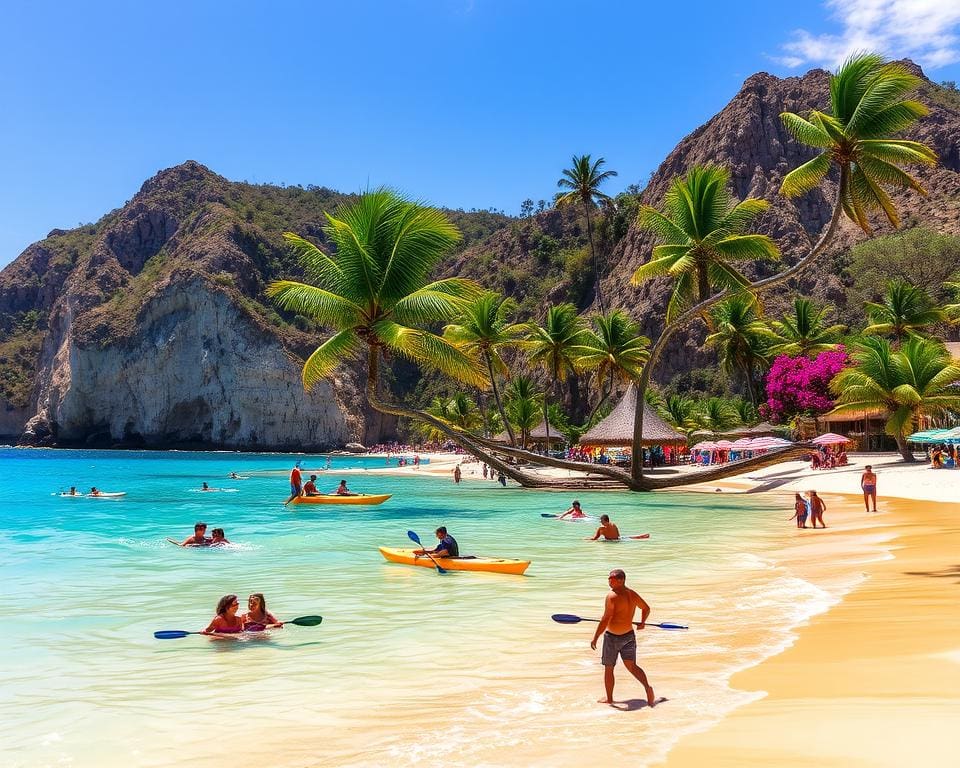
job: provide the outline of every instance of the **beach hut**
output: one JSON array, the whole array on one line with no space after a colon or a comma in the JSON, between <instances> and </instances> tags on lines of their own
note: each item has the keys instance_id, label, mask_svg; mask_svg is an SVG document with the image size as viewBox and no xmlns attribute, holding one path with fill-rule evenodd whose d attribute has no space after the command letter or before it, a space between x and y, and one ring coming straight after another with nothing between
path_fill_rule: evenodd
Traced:
<instances>
[{"instance_id":1,"label":"beach hut","mask_svg":"<svg viewBox=\"0 0 960 768\"><path fill-rule=\"evenodd\" d=\"M609 415L582 436L579 442L584 449L589 451L601 448L630 448L632 444L637 399L636 388L631 383L620 401ZM643 446L650 448L667 463L676 463L681 452L686 453L687 437L673 428L658 415L653 407L644 402L643 413Z\"/></svg>"},{"instance_id":2,"label":"beach hut","mask_svg":"<svg viewBox=\"0 0 960 768\"><path fill-rule=\"evenodd\" d=\"M542 449L546 446L547 438L546 421L542 419L539 424L530 431L528 442L528 448L537 449ZM551 449L555 449L565 443L566 439L563 434L556 426L551 423L549 431L549 440ZM493 442L504 444L510 444L508 432L504 431L492 438ZM519 443L520 437L519 431L515 428L514 432Z\"/></svg>"},{"instance_id":3,"label":"beach hut","mask_svg":"<svg viewBox=\"0 0 960 768\"><path fill-rule=\"evenodd\" d=\"M763 436L775 436L777 431L783 431L788 429L788 427L774 425L769 422L763 422L749 427L743 427L736 429L722 432L721 434L726 437L742 437L751 438Z\"/></svg>"}]
</instances>

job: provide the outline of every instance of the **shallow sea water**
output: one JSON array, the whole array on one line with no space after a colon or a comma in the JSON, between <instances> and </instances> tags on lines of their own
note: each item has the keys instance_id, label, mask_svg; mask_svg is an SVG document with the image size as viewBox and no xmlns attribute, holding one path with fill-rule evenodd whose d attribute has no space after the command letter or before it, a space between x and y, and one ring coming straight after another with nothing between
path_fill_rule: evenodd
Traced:
<instances>
[{"instance_id":1,"label":"shallow sea water","mask_svg":"<svg viewBox=\"0 0 960 768\"><path fill-rule=\"evenodd\" d=\"M405 765L443 753L445 766L582 765L602 738L611 764L652 765L685 733L705 727L758 694L732 690L728 678L787 645L796 626L839 599L859 578L857 564L878 555L875 550L834 552L814 582L801 557L775 554L787 533L792 501L726 494L577 493L588 514L609 513L625 534L652 533L648 541L597 543L584 541L593 526L540 518L566 509L574 495L506 488L470 475L457 487L448 478L338 475L337 469L383 466L383 459L335 458L317 485L331 491L344 476L354 491L395 494L381 507L283 507L292 456L269 454L0 450L0 566L7 620L5 649L0 658L0 764L8 766L165 766L189 761L198 766ZM595 624L559 625L549 619L553 612L599 617L609 568L620 567L654 609L650 620L689 624L688 632L647 629L640 636L640 663L664 703L649 711L640 686L620 667L615 695L627 712L596 705L603 690L598 655L588 648ZM385 563L376 546L408 547L407 528L429 541L438 524L446 524L466 553L532 559L526 576L450 573ZM265 592L270 610L282 618L321 613L319 627L289 627L256 638L154 640L155 629L203 629L222 594ZM187 537L197 519L224 528L234 547L181 550L164 539ZM117 500L58 497L69 485L128 493ZM324 457L305 456L305 467L323 467ZM203 480L225 492L199 493ZM229 480L231 470L250 478Z\"/></svg>"}]
</instances>

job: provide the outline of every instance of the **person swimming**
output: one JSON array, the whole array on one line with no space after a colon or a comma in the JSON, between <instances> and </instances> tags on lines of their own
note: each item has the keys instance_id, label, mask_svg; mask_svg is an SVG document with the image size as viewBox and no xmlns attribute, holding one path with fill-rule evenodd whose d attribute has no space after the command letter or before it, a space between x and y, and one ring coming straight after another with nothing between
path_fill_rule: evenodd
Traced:
<instances>
[{"instance_id":1,"label":"person swimming","mask_svg":"<svg viewBox=\"0 0 960 768\"><path fill-rule=\"evenodd\" d=\"M580 519L588 517L582 510L579 500L574 500L570 509L560 515L558 519L563 519L569 517L572 519Z\"/></svg>"},{"instance_id":2,"label":"person swimming","mask_svg":"<svg viewBox=\"0 0 960 768\"><path fill-rule=\"evenodd\" d=\"M215 616L202 632L206 634L221 634L225 633L232 634L242 632L244 627L242 620L237 614L239 607L239 602L236 594L230 594L221 598L218 602Z\"/></svg>"},{"instance_id":3,"label":"person swimming","mask_svg":"<svg viewBox=\"0 0 960 768\"><path fill-rule=\"evenodd\" d=\"M207 524L203 522L197 522L194 527L194 534L179 544L184 547L191 546L206 546L210 545L212 540L205 535Z\"/></svg>"},{"instance_id":4,"label":"person swimming","mask_svg":"<svg viewBox=\"0 0 960 768\"><path fill-rule=\"evenodd\" d=\"M248 612L242 616L243 625L245 629L252 626L261 626L267 628L282 628L284 623L280 621L271 613L267 609L265 598L262 593L250 593L248 600Z\"/></svg>"},{"instance_id":5,"label":"person swimming","mask_svg":"<svg viewBox=\"0 0 960 768\"><path fill-rule=\"evenodd\" d=\"M611 522L609 516L605 514L600 516L600 524L594 536L586 540L597 540L602 537L604 540L613 541L621 539L619 528L615 524Z\"/></svg>"},{"instance_id":6,"label":"person swimming","mask_svg":"<svg viewBox=\"0 0 960 768\"><path fill-rule=\"evenodd\" d=\"M216 528L212 530L212 537L209 542L209 546L221 546L232 543L225 537L224 528Z\"/></svg>"}]
</instances>

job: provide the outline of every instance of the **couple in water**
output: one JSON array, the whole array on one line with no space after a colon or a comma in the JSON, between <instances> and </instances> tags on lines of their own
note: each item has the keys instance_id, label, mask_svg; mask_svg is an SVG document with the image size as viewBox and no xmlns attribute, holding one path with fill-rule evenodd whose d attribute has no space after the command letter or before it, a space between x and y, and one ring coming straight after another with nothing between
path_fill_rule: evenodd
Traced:
<instances>
[{"instance_id":1,"label":"couple in water","mask_svg":"<svg viewBox=\"0 0 960 768\"><path fill-rule=\"evenodd\" d=\"M594 536L586 538L589 540L603 540L610 541L619 540L621 536L618 526L612 523L608 515L605 514L600 516L600 524ZM588 519L588 516L583 512L579 500L574 500L570 509L558 516L558 519Z\"/></svg>"},{"instance_id":2,"label":"couple in water","mask_svg":"<svg viewBox=\"0 0 960 768\"><path fill-rule=\"evenodd\" d=\"M238 616L240 602L236 594L230 594L223 597L218 601L215 616L202 632L206 634L233 634L245 631L259 631L269 628L283 628L283 623L267 610L265 598L262 593L251 593L248 599L248 612Z\"/></svg>"},{"instance_id":3,"label":"couple in water","mask_svg":"<svg viewBox=\"0 0 960 768\"><path fill-rule=\"evenodd\" d=\"M211 538L206 536L207 524L203 522L197 522L194 527L194 534L178 544L183 547L198 546L220 546L232 543L226 539L224 529L220 528L213 529Z\"/></svg>"}]
</instances>

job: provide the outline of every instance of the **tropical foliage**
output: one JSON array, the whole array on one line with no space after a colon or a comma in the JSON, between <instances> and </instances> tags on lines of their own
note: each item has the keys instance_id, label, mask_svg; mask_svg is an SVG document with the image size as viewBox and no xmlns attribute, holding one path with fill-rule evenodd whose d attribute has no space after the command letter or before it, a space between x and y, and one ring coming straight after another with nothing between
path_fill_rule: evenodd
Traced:
<instances>
[{"instance_id":1,"label":"tropical foliage","mask_svg":"<svg viewBox=\"0 0 960 768\"><path fill-rule=\"evenodd\" d=\"M750 281L732 265L736 262L779 259L779 250L767 235L744 234L757 215L768 208L767 201L751 198L736 203L729 190L730 174L728 169L717 166L698 166L691 169L684 178L675 179L665 197L663 212L647 205L639 210L638 225L653 233L661 243L654 247L651 260L638 268L630 281L635 285L650 278L668 276L674 280L674 288L667 307L666 322L670 323L692 304L709 298L713 290L738 290Z\"/></svg>"},{"instance_id":2,"label":"tropical foliage","mask_svg":"<svg viewBox=\"0 0 960 768\"><path fill-rule=\"evenodd\" d=\"M793 356L781 355L774 360L767 377L765 403L760 406L760 416L775 423L785 423L797 415L813 415L827 412L835 405L830 390L830 383L847 363L847 352L841 345L834 349L822 352L813 359L803 355Z\"/></svg>"},{"instance_id":3,"label":"tropical foliage","mask_svg":"<svg viewBox=\"0 0 960 768\"><path fill-rule=\"evenodd\" d=\"M382 189L368 193L328 215L324 231L337 250L333 257L297 234L285 233L286 240L297 253L311 283L277 280L266 291L283 309L308 317L336 331L307 358L301 376L307 390L331 375L342 362L356 356L365 345L375 361L380 353L395 354L472 384L482 384L485 378L476 358L465 353L450 342L422 327L431 323L449 320L461 312L465 302L475 297L480 290L472 282L454 277L429 282L429 275L440 256L460 239L457 231L441 211L408 201L391 190Z\"/></svg>"},{"instance_id":4,"label":"tropical foliage","mask_svg":"<svg viewBox=\"0 0 960 768\"><path fill-rule=\"evenodd\" d=\"M918 337L910 337L896 350L886 338L864 337L851 351L852 366L840 372L831 382L831 390L837 397L836 413L881 409L887 411L886 433L894 437L905 461L913 461L905 438L913 432L921 416L960 410L960 367L953 362L950 354L942 343Z\"/></svg>"},{"instance_id":5,"label":"tropical foliage","mask_svg":"<svg viewBox=\"0 0 960 768\"><path fill-rule=\"evenodd\" d=\"M575 365L578 371L593 372L596 390L601 393L591 415L604 405L614 388L616 381L625 382L638 380L648 357L649 339L640 333L639 324L634 321L622 310L614 310L605 315L593 316L593 329L585 330L580 336L580 342L574 347Z\"/></svg>"},{"instance_id":6,"label":"tropical foliage","mask_svg":"<svg viewBox=\"0 0 960 768\"><path fill-rule=\"evenodd\" d=\"M829 324L828 318L831 310L825 307L818 308L808 299L796 296L793 306L793 313L784 315L781 320L772 322L771 326L776 335L775 353L788 356L813 356L836 347L846 326L838 324Z\"/></svg>"},{"instance_id":7,"label":"tropical foliage","mask_svg":"<svg viewBox=\"0 0 960 768\"><path fill-rule=\"evenodd\" d=\"M789 198L812 191L822 183L832 166L840 166L839 202L844 214L866 232L872 232L867 215L872 211L881 211L893 226L899 226L899 215L885 188L910 189L926 194L919 182L902 168L909 164L935 165L937 154L923 143L892 138L929 112L919 101L905 99L922 81L899 62L888 63L878 54L865 53L850 57L830 81L830 112L814 110L806 117L786 112L781 115L784 126L801 144L821 150L819 155L786 174L780 191Z\"/></svg>"},{"instance_id":8,"label":"tropical foliage","mask_svg":"<svg viewBox=\"0 0 960 768\"><path fill-rule=\"evenodd\" d=\"M935 307L926 292L904 281L891 281L887 285L882 302L866 302L866 310L870 323L864 330L865 334L893 336L897 342L902 342L908 335L923 335L930 325L946 321L947 315L942 309Z\"/></svg>"},{"instance_id":9,"label":"tropical foliage","mask_svg":"<svg viewBox=\"0 0 960 768\"><path fill-rule=\"evenodd\" d=\"M591 155L573 156L571 167L562 171L562 177L557 181L557 186L565 191L558 194L555 200L556 205L560 206L578 202L583 204L587 222L588 234L592 258L597 301L601 314L604 310L601 288L601 275L594 240L591 212L598 202L608 202L612 199L598 189L608 179L617 176L617 171L602 170L606 163L603 157L591 162Z\"/></svg>"},{"instance_id":10,"label":"tropical foliage","mask_svg":"<svg viewBox=\"0 0 960 768\"><path fill-rule=\"evenodd\" d=\"M751 402L756 403L755 376L768 362L773 335L758 314L755 300L748 294L736 294L715 305L711 313L712 332L706 338L707 345L717 348L721 366L728 373L739 372L743 377L746 392Z\"/></svg>"}]
</instances>

